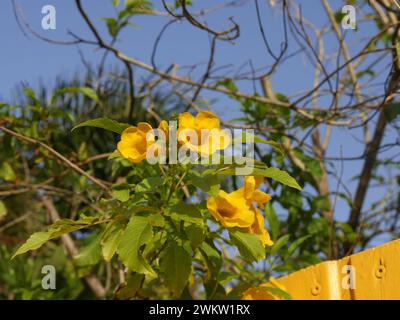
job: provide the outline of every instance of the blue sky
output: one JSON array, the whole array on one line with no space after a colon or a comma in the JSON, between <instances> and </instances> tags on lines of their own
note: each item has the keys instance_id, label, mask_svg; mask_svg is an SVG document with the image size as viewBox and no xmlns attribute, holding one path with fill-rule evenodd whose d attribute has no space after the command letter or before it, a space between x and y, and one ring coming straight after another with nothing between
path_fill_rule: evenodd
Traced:
<instances>
[{"instance_id":1,"label":"blue sky","mask_svg":"<svg viewBox=\"0 0 400 320\"><path fill-rule=\"evenodd\" d=\"M11 2L2 0L0 6L0 25L2 46L0 50L0 100L11 100L15 98L15 85L24 82L36 88L40 81L51 87L57 75L71 75L82 70L83 66L77 47L50 44L39 40L31 35L23 35L14 18ZM255 9L252 1L243 7L227 9L209 16L208 23L216 29L222 29L229 26L228 17L233 16L241 28L241 37L234 43L218 43L216 65L231 65L237 68L251 60L256 68L267 65L272 62L267 55L259 33ZM69 30L84 37L91 38L87 28L75 7L74 1L56 0L18 0L30 25L42 35L56 40L67 40L66 34ZM203 31L197 30L185 23L178 23L169 28L161 42L157 61L158 67L165 68L174 62L183 65L199 64L197 75L201 74L209 54L209 38ZM121 40L116 46L128 55L148 63L153 44L161 28L168 20L162 17L143 16L133 20L135 26L131 27L121 35ZM303 55L287 62L272 79L274 89L279 92L289 94L309 88L312 84L313 76L309 62ZM363 146L350 136L359 134L356 129L349 133L347 129L339 128L334 130L332 142L327 155L339 156L341 148L344 156L350 157L362 154ZM115 12L110 0L82 1L85 8L100 30L105 31L104 22L100 21L101 17L113 16ZM268 11L263 17L275 53L279 48L282 32L280 15ZM318 0L302 0L303 15L320 27L328 20ZM214 108L226 119L237 116L238 105L232 101L209 92L204 94L209 98L218 98ZM57 11L57 29L45 31L41 29L41 8L48 4L54 5ZM371 36L371 26L361 24L358 31L350 31L346 33L346 39L353 53L358 48L356 41L365 36ZM343 180L353 192L356 182L349 180L361 169L362 161L344 162ZM97 62L102 53L95 47L79 46L85 56L91 62ZM342 221L347 217L348 207L344 202L339 201L336 208L336 217ZM369 193L367 205L385 195L386 190L379 188ZM201 7L206 8L224 1L201 0ZM241 91L252 92L251 83L239 83ZM329 2L335 11L342 7L343 1L334 0ZM335 42L333 38L325 43L327 52L334 50ZM388 135L384 140L392 142L394 136ZM333 179L330 184L332 189L336 188L336 183ZM320 104L327 104L328 100L320 99ZM265 9L265 1L260 1L261 7ZM109 65L113 64L116 60L109 59ZM337 163L338 171L341 164Z\"/></svg>"}]
</instances>

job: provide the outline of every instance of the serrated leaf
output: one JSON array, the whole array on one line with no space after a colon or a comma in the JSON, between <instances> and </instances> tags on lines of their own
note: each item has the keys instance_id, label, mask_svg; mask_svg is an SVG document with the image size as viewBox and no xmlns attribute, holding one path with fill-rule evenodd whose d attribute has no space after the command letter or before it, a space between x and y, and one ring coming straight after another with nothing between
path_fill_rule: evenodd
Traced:
<instances>
[{"instance_id":1,"label":"serrated leaf","mask_svg":"<svg viewBox=\"0 0 400 320\"><path fill-rule=\"evenodd\" d=\"M22 254L26 252L40 248L44 243L52 239L54 239L68 233L82 229L87 228L93 225L100 223L105 222L95 217L85 217L81 219L76 221L69 219L65 219L59 220L49 227L47 231L39 232L32 234L28 240L21 246L17 250L12 257L12 259L18 255Z\"/></svg>"},{"instance_id":2,"label":"serrated leaf","mask_svg":"<svg viewBox=\"0 0 400 320\"><path fill-rule=\"evenodd\" d=\"M141 254L141 247L149 242L153 235L151 226L147 217L133 215L131 218L121 238L117 251L122 262L132 271L144 274L148 274L154 276L155 272Z\"/></svg>"},{"instance_id":3,"label":"serrated leaf","mask_svg":"<svg viewBox=\"0 0 400 320\"><path fill-rule=\"evenodd\" d=\"M106 118L96 118L98 119L94 119L83 122L75 126L71 131L73 131L78 128L83 127L95 127L100 128L120 134L127 128L131 125L123 123L120 123L114 120Z\"/></svg>"},{"instance_id":4,"label":"serrated leaf","mask_svg":"<svg viewBox=\"0 0 400 320\"><path fill-rule=\"evenodd\" d=\"M230 238L233 243L238 249L240 253L244 259L250 262L259 261L265 258L265 249L260 239L257 235L240 231L239 229L229 231Z\"/></svg>"},{"instance_id":5,"label":"serrated leaf","mask_svg":"<svg viewBox=\"0 0 400 320\"><path fill-rule=\"evenodd\" d=\"M160 269L164 276L166 283L170 290L174 293L175 297L180 297L181 294L188 281L189 276L191 271L191 258L190 254L186 251L184 247L179 245L173 240L168 246L165 251L161 260L160 265Z\"/></svg>"},{"instance_id":6,"label":"serrated leaf","mask_svg":"<svg viewBox=\"0 0 400 320\"><path fill-rule=\"evenodd\" d=\"M271 247L270 254L273 255L283 247L288 241L290 237L290 235L285 235L281 237L274 243L275 244Z\"/></svg>"},{"instance_id":7,"label":"serrated leaf","mask_svg":"<svg viewBox=\"0 0 400 320\"><path fill-rule=\"evenodd\" d=\"M31 250L35 250L39 248L46 242L51 239L50 238L50 233L48 232L39 232L32 234L24 244L16 251L12 257L12 259L18 255L19 255Z\"/></svg>"}]
</instances>

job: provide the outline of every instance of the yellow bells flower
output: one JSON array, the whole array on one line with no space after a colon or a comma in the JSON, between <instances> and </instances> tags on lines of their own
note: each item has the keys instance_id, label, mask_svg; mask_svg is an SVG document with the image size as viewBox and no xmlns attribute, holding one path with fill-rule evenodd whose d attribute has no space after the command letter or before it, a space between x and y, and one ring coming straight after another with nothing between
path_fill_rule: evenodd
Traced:
<instances>
[{"instance_id":1,"label":"yellow bells flower","mask_svg":"<svg viewBox=\"0 0 400 320\"><path fill-rule=\"evenodd\" d=\"M216 198L210 197L207 202L207 207L215 219L221 223L225 227L238 227L249 233L257 235L264 246L272 246L273 244L269 234L264 225L264 218L262 214L257 208L253 207L253 203L257 203L262 208L271 198L271 196L257 189L261 185L263 178L259 177L248 176L244 178L244 185L239 189L229 194L221 190Z\"/></svg>"},{"instance_id":2,"label":"yellow bells flower","mask_svg":"<svg viewBox=\"0 0 400 320\"><path fill-rule=\"evenodd\" d=\"M255 217L254 223L252 224L248 230L248 232L256 235L259 236L259 237L261 241L264 246L271 246L273 245L273 241L272 241L268 232L265 227L264 220L264 218L260 211L256 208L253 208L253 210Z\"/></svg>"},{"instance_id":3,"label":"yellow bells flower","mask_svg":"<svg viewBox=\"0 0 400 320\"><path fill-rule=\"evenodd\" d=\"M168 122L164 120L162 120L159 125L158 128L159 129L164 132L165 136L165 141L168 141L169 129Z\"/></svg>"},{"instance_id":4,"label":"yellow bells flower","mask_svg":"<svg viewBox=\"0 0 400 320\"><path fill-rule=\"evenodd\" d=\"M178 141L189 149L205 156L213 155L216 151L226 149L231 142L231 136L220 128L220 120L214 113L207 111L200 111L195 117L187 111L179 115L178 124Z\"/></svg>"},{"instance_id":5,"label":"yellow bells flower","mask_svg":"<svg viewBox=\"0 0 400 320\"><path fill-rule=\"evenodd\" d=\"M126 158L134 163L138 163L144 160L146 156L148 150L156 141L153 131L153 129L149 123L141 122L136 126L129 127L122 132L120 141L117 145L118 150L124 158ZM168 125L165 120L160 123L159 129L165 131L165 125L168 131Z\"/></svg>"},{"instance_id":6,"label":"yellow bells flower","mask_svg":"<svg viewBox=\"0 0 400 320\"><path fill-rule=\"evenodd\" d=\"M220 190L217 197L210 197L207 202L207 207L210 212L216 220L220 222L223 226L228 228L232 227L249 228L253 225L254 221L254 213L248 205L243 197L237 196L232 193L229 194L222 190Z\"/></svg>"},{"instance_id":7,"label":"yellow bells flower","mask_svg":"<svg viewBox=\"0 0 400 320\"><path fill-rule=\"evenodd\" d=\"M246 290L242 295L242 300L282 300L282 297L270 292L266 288L270 287L271 288L277 288L281 290L286 292L286 288L282 285L277 282L272 276L269 280L269 283L260 285L259 287L253 287Z\"/></svg>"},{"instance_id":8,"label":"yellow bells flower","mask_svg":"<svg viewBox=\"0 0 400 320\"><path fill-rule=\"evenodd\" d=\"M263 209L265 204L271 200L271 196L257 189L260 186L264 179L263 177L255 176L257 177L251 176L247 176L245 177L244 178L244 185L240 190L239 188L238 192L243 192L245 199L252 203L256 202L258 206Z\"/></svg>"}]
</instances>

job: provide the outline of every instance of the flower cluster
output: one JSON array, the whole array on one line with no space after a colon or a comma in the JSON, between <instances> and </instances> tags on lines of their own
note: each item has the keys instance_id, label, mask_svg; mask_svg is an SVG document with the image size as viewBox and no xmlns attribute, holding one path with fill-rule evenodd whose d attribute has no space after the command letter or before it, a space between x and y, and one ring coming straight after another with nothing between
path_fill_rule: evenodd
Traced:
<instances>
[{"instance_id":1,"label":"flower cluster","mask_svg":"<svg viewBox=\"0 0 400 320\"><path fill-rule=\"evenodd\" d=\"M217 151L227 148L231 142L230 135L220 128L220 120L214 113L207 111L200 111L195 117L188 112L185 112L179 115L178 124L178 129L175 137L179 144L194 152L203 156L207 156L211 155ZM154 131L151 125L141 121L137 126L132 126L124 130L121 135L121 141L118 143L117 148L121 155L134 163L138 163L145 160L148 153L157 155L162 150L156 143L156 139ZM165 135L163 140L167 141L169 136L169 127L167 122L164 120L160 122L158 129Z\"/></svg>"},{"instance_id":2,"label":"flower cluster","mask_svg":"<svg viewBox=\"0 0 400 320\"><path fill-rule=\"evenodd\" d=\"M244 178L244 185L239 189L230 193L220 190L217 197L210 197L207 202L207 207L215 219L221 223L224 227L228 228L237 227L246 232L258 235L264 246L271 246L273 243L264 225L264 218L260 211L254 206L255 202L261 209L271 198L269 195L259 190L258 189L264 179L261 177L248 176Z\"/></svg>"}]
</instances>

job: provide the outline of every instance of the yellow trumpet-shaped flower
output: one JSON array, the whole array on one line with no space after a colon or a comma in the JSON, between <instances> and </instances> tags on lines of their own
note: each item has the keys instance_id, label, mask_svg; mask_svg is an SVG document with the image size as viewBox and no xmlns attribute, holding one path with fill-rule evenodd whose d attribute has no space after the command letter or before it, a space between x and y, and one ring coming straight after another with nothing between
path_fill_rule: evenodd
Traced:
<instances>
[{"instance_id":1,"label":"yellow trumpet-shaped flower","mask_svg":"<svg viewBox=\"0 0 400 320\"><path fill-rule=\"evenodd\" d=\"M124 158L126 158L134 163L138 163L146 158L147 151L156 141L152 126L149 123L141 122L136 126L129 127L122 132L120 141L117 145L118 150ZM167 135L168 125L166 121L162 121L159 126L159 129L163 131Z\"/></svg>"},{"instance_id":2,"label":"yellow trumpet-shaped flower","mask_svg":"<svg viewBox=\"0 0 400 320\"><path fill-rule=\"evenodd\" d=\"M195 117L187 111L179 115L178 124L178 141L182 144L186 146L191 150L206 156L208 156L219 150L226 149L231 142L231 136L220 128L220 120L214 113L207 111L200 111Z\"/></svg>"},{"instance_id":3,"label":"yellow trumpet-shaped flower","mask_svg":"<svg viewBox=\"0 0 400 320\"><path fill-rule=\"evenodd\" d=\"M245 199L232 193L229 194L221 190L216 198L210 197L207 202L207 207L210 212L216 220L220 222L223 226L228 228L233 227L250 228L254 221L254 213L248 205Z\"/></svg>"},{"instance_id":4,"label":"yellow trumpet-shaped flower","mask_svg":"<svg viewBox=\"0 0 400 320\"><path fill-rule=\"evenodd\" d=\"M276 294L272 293L267 289L268 287L273 288L277 288L283 291L286 291L286 289L283 285L279 284L277 280L272 277L271 277L268 284L263 284L258 287L253 287L246 290L242 295L242 300L282 300L282 298Z\"/></svg>"},{"instance_id":5,"label":"yellow trumpet-shaped flower","mask_svg":"<svg viewBox=\"0 0 400 320\"><path fill-rule=\"evenodd\" d=\"M264 178L249 176L244 178L244 185L239 189L229 194L221 190L216 198L210 197L207 202L208 209L215 219L220 222L223 226L228 228L233 227L243 228L243 231L257 235L264 246L271 246L273 243L270 238L269 234L264 225L264 218L260 211L252 205L256 203L262 208L271 198L269 195L257 189L261 184Z\"/></svg>"},{"instance_id":6,"label":"yellow trumpet-shaped flower","mask_svg":"<svg viewBox=\"0 0 400 320\"><path fill-rule=\"evenodd\" d=\"M264 218L260 211L256 208L253 208L255 219L253 223L248 230L248 232L256 235L259 236L259 237L261 241L264 246L271 246L273 245L273 241L272 241L268 232L265 227L264 222Z\"/></svg>"},{"instance_id":7,"label":"yellow trumpet-shaped flower","mask_svg":"<svg viewBox=\"0 0 400 320\"><path fill-rule=\"evenodd\" d=\"M271 200L271 196L268 194L258 190L258 186L259 187L263 181L263 177L255 176L257 177L251 176L245 176L244 179L244 184L242 188L238 189L235 193L239 194L246 199L249 204L253 204L254 202L263 209L265 204Z\"/></svg>"}]
</instances>

